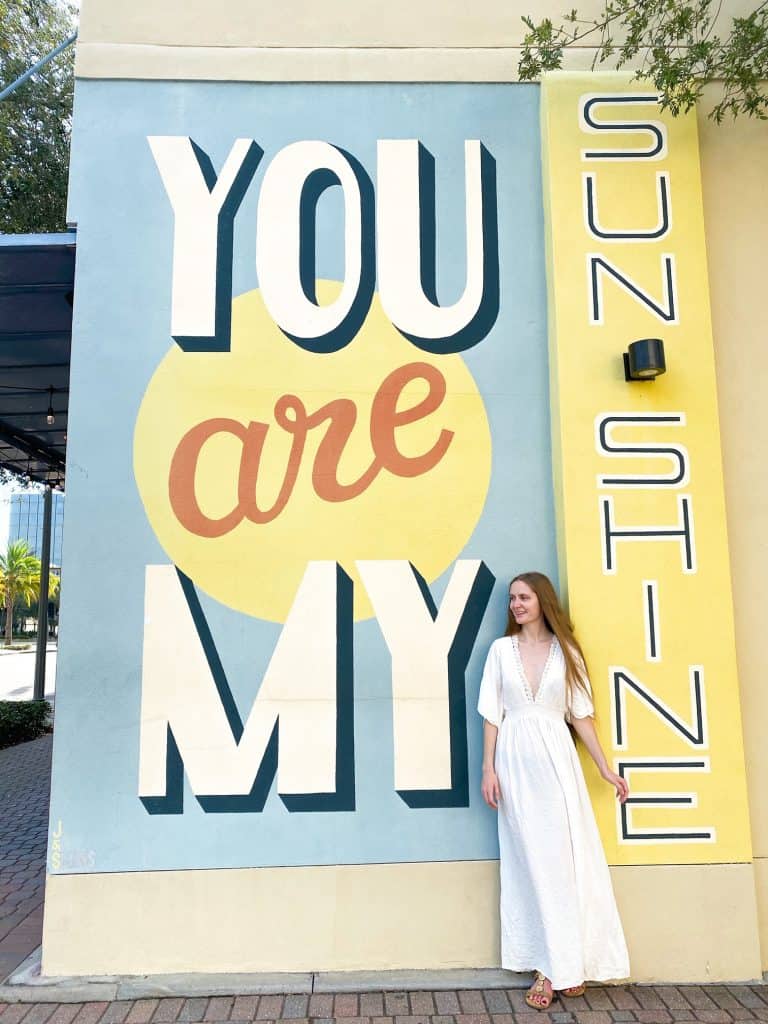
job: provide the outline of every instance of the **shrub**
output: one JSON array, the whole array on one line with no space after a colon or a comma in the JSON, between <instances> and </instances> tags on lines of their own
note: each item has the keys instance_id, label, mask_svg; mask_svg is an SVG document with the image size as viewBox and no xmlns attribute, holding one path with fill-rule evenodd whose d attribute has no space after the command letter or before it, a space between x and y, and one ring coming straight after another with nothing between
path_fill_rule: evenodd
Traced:
<instances>
[{"instance_id":1,"label":"shrub","mask_svg":"<svg viewBox=\"0 0 768 1024\"><path fill-rule=\"evenodd\" d=\"M51 706L47 701L43 700L35 701L0 701L0 749L12 746L19 743L34 739L44 734L49 729Z\"/></svg>"}]
</instances>

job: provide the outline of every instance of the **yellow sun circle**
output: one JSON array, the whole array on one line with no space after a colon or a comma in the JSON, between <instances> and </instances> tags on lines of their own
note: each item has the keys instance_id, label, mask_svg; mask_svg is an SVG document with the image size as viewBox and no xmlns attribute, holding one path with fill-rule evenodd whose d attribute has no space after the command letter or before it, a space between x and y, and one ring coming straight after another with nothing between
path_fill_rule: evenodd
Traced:
<instances>
[{"instance_id":1,"label":"yellow sun circle","mask_svg":"<svg viewBox=\"0 0 768 1024\"><path fill-rule=\"evenodd\" d=\"M354 618L364 619L374 614L355 566L356 560L407 559L429 583L445 571L466 545L482 512L490 479L491 438L483 401L467 367L460 355L430 355L413 346L390 323L375 295L364 325L348 346L332 354L308 353L284 335L269 316L257 289L233 300L231 350L226 353L187 353L174 345L154 373L139 409L134 436L134 473L148 519L168 557L205 592L227 606L264 620L283 623L309 560L336 560L354 581ZM327 304L338 292L338 282L318 281L317 300Z\"/></svg>"}]
</instances>

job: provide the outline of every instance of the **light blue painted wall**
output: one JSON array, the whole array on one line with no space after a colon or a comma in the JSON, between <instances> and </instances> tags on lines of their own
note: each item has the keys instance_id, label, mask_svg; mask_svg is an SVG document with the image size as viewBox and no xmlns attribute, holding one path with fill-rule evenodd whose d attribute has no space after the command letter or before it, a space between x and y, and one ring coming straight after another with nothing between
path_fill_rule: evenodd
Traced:
<instances>
[{"instance_id":1,"label":"light blue painted wall","mask_svg":"<svg viewBox=\"0 0 768 1024\"><path fill-rule=\"evenodd\" d=\"M79 224L68 453L67 526L63 559L67 586L62 597L51 818L63 828L62 872L476 859L497 857L495 820L478 795L482 724L473 707L488 644L504 630L507 580L517 571L533 568L556 573L549 431L543 229L539 150L539 96L537 87L493 85L297 85L80 81L76 91L70 212ZM467 672L471 807L454 809L410 810L393 790L389 655L375 620L355 626L356 761L357 811L290 814L272 791L262 814L206 814L188 791L182 816L149 816L137 797L144 565L168 561L147 521L132 473L132 437L137 410L150 378L169 347L172 213L145 137L155 134L191 135L219 168L236 137L253 137L266 152L236 218L233 290L236 295L255 287L255 214L259 183L271 156L288 142L317 137L354 153L374 180L377 138L419 138L435 156L437 177L439 289L442 301L451 302L465 282L463 140L479 138L497 161L502 310L490 335L463 355L486 401L493 439L493 474L484 513L462 556L483 559L498 579ZM201 594L202 604L242 716L247 712L278 635L278 626L243 616ZM320 203L318 275L342 276L338 205L325 199ZM439 603L447 575L431 588Z\"/></svg>"}]
</instances>

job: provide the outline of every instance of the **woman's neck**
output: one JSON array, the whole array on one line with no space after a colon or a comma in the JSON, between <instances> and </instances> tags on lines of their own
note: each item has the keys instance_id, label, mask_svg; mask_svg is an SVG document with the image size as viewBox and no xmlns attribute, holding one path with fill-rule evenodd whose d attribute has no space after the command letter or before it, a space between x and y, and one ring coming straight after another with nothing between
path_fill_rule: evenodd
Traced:
<instances>
[{"instance_id":1,"label":"woman's neck","mask_svg":"<svg viewBox=\"0 0 768 1024\"><path fill-rule=\"evenodd\" d=\"M526 623L522 625L518 636L520 640L527 644L533 644L547 642L551 641L552 635L542 618L533 623Z\"/></svg>"}]
</instances>

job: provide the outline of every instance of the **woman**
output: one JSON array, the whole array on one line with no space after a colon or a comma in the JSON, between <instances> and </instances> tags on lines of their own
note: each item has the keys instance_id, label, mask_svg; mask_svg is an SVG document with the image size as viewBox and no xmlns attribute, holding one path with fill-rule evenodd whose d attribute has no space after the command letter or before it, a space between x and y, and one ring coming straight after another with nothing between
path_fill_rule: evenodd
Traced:
<instances>
[{"instance_id":1,"label":"woman","mask_svg":"<svg viewBox=\"0 0 768 1024\"><path fill-rule=\"evenodd\" d=\"M595 732L591 691L581 650L549 579L538 571L520 574L511 582L507 635L491 644L481 683L478 710L484 718L482 797L498 814L500 853L502 967L514 971L537 971L536 978L525 999L535 1009L547 1010L556 990L569 997L583 994L585 980L605 981L629 976L628 956L608 869L580 765L566 722L571 724L622 804L628 797L627 782L610 769Z\"/></svg>"}]
</instances>

